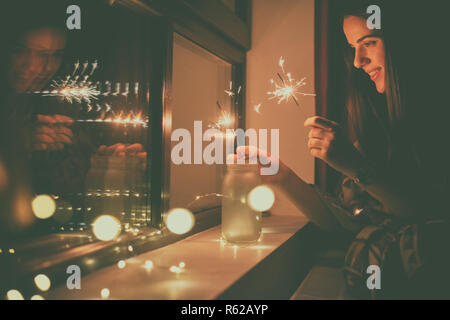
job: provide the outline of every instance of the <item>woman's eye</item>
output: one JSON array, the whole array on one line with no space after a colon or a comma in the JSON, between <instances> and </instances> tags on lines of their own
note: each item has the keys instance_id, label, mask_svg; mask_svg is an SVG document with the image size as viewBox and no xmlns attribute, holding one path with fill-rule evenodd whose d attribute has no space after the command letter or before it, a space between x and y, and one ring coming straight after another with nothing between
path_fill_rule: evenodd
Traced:
<instances>
[{"instance_id":1,"label":"woman's eye","mask_svg":"<svg viewBox=\"0 0 450 320\"><path fill-rule=\"evenodd\" d=\"M369 42L365 42L364 45L365 47L369 47L369 46L377 44L376 43L376 41L367 41Z\"/></svg>"}]
</instances>

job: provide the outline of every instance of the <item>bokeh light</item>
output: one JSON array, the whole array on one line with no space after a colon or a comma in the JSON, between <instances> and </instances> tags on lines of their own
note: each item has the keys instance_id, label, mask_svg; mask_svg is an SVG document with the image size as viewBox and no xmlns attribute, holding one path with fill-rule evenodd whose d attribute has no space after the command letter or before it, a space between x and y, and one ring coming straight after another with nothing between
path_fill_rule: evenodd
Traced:
<instances>
[{"instance_id":1,"label":"bokeh light","mask_svg":"<svg viewBox=\"0 0 450 320\"><path fill-rule=\"evenodd\" d=\"M107 299L110 295L110 290L107 288L103 288L101 291L101 296L103 299Z\"/></svg>"},{"instance_id":2,"label":"bokeh light","mask_svg":"<svg viewBox=\"0 0 450 320\"><path fill-rule=\"evenodd\" d=\"M32 201L32 209L35 216L40 219L46 219L51 217L54 213L56 209L56 205L54 199L48 195L37 195Z\"/></svg>"},{"instance_id":3,"label":"bokeh light","mask_svg":"<svg viewBox=\"0 0 450 320\"><path fill-rule=\"evenodd\" d=\"M31 298L31 300L46 300L40 295L33 295Z\"/></svg>"},{"instance_id":4,"label":"bokeh light","mask_svg":"<svg viewBox=\"0 0 450 320\"><path fill-rule=\"evenodd\" d=\"M19 291L15 289L12 289L8 291L6 296L7 298L7 300L24 300L24 299L23 295Z\"/></svg>"},{"instance_id":5,"label":"bokeh light","mask_svg":"<svg viewBox=\"0 0 450 320\"><path fill-rule=\"evenodd\" d=\"M144 265L145 269L150 270L152 269L154 265L153 263L154 262L150 260L146 260Z\"/></svg>"},{"instance_id":6,"label":"bokeh light","mask_svg":"<svg viewBox=\"0 0 450 320\"><path fill-rule=\"evenodd\" d=\"M93 232L97 239L104 241L109 241L114 239L120 234L121 228L120 222L114 217L109 215L102 215L93 222Z\"/></svg>"},{"instance_id":7,"label":"bokeh light","mask_svg":"<svg viewBox=\"0 0 450 320\"><path fill-rule=\"evenodd\" d=\"M50 289L51 283L50 279L45 275L43 274L39 274L34 278L34 282L37 288L42 291L46 291Z\"/></svg>"},{"instance_id":8,"label":"bokeh light","mask_svg":"<svg viewBox=\"0 0 450 320\"><path fill-rule=\"evenodd\" d=\"M265 185L260 185L251 190L248 196L248 204L250 207L252 209L260 212L269 210L273 205L275 201L275 195L271 188Z\"/></svg>"},{"instance_id":9,"label":"bokeh light","mask_svg":"<svg viewBox=\"0 0 450 320\"><path fill-rule=\"evenodd\" d=\"M119 269L121 269L125 268L126 264L127 263L123 260L120 260L117 265Z\"/></svg>"},{"instance_id":10,"label":"bokeh light","mask_svg":"<svg viewBox=\"0 0 450 320\"><path fill-rule=\"evenodd\" d=\"M178 234L184 234L190 231L193 227L195 222L195 218L193 214L189 210L182 208L176 208L169 211L165 217L166 223L167 228L173 233Z\"/></svg>"}]
</instances>

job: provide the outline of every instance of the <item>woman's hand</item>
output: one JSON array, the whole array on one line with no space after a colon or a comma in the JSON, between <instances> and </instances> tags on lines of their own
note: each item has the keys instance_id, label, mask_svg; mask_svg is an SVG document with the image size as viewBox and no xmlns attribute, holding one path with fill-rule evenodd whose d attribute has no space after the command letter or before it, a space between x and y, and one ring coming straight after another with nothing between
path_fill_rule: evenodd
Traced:
<instances>
[{"instance_id":1,"label":"woman's hand","mask_svg":"<svg viewBox=\"0 0 450 320\"><path fill-rule=\"evenodd\" d=\"M37 115L37 119L38 123L34 131L33 138L33 150L38 151L47 150L54 151L63 149L65 144L72 144L73 133L69 126L73 124L73 120L67 116L61 115Z\"/></svg>"},{"instance_id":2,"label":"woman's hand","mask_svg":"<svg viewBox=\"0 0 450 320\"><path fill-rule=\"evenodd\" d=\"M262 167L270 167L273 162L278 162L278 172L273 175L261 175L262 183L275 184L279 184L283 182L292 171L276 157L265 151L258 148L254 146L241 146L236 149L236 154L232 156L234 156L234 163L237 163L237 159L245 159L248 164L249 161L253 161L257 162L260 173Z\"/></svg>"},{"instance_id":3,"label":"woman's hand","mask_svg":"<svg viewBox=\"0 0 450 320\"><path fill-rule=\"evenodd\" d=\"M308 146L313 156L323 160L332 167L348 176L353 176L362 160L362 156L343 133L338 123L319 116L316 116L306 119L304 126L310 128Z\"/></svg>"}]
</instances>

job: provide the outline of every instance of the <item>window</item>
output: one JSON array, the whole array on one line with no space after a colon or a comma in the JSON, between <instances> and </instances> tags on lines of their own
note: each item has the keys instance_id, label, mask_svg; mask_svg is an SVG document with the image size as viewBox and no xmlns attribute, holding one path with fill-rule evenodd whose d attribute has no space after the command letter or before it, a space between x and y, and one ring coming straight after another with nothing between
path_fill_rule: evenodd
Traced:
<instances>
[{"instance_id":1,"label":"window","mask_svg":"<svg viewBox=\"0 0 450 320\"><path fill-rule=\"evenodd\" d=\"M234 85L231 80L231 64L220 59L181 36L176 34L174 37L172 87L173 92L172 129L183 128L194 134L194 121L196 121L202 133L210 127L215 127L216 123L227 117L231 116L231 110L232 98L224 92ZM188 206L197 209L201 209L220 204L220 198L214 197L214 193L221 193L222 179L224 166L220 164L211 165L204 163L202 154L201 165L176 165L172 162L170 170L171 177L170 186L171 191L170 206L172 208ZM191 134L191 155L190 163L194 163L195 141L196 137ZM234 123L230 122L227 127L233 128ZM173 142L172 148L177 143ZM196 200L197 196L202 198Z\"/></svg>"},{"instance_id":2,"label":"window","mask_svg":"<svg viewBox=\"0 0 450 320\"><path fill-rule=\"evenodd\" d=\"M230 11L227 18L217 19L224 5L217 1L206 2L128 1L79 0L67 2L59 0L29 1L8 1L8 10L2 10L2 34L7 44L2 52L1 80L0 195L0 265L5 269L0 276L0 290L17 283L27 287L30 277L38 271L62 275L69 264L79 264L84 274L130 256L180 239L166 231L162 215L175 206L186 207L196 195L219 192L221 185L222 166L176 167L170 159L172 131L177 128L191 129L195 120L202 121L205 127L219 118L221 110L228 112L234 121L233 126L244 128L244 88L245 50L249 48L249 31L240 18ZM81 30L67 30L66 20L71 15L66 12L68 5L77 5L81 11ZM205 201L191 208L194 213L207 210L218 213L218 200ZM242 95L232 98L224 93L230 85L242 87ZM200 224L193 232L206 228L208 224ZM208 24L215 19L221 23L214 25Z\"/></svg>"}]
</instances>

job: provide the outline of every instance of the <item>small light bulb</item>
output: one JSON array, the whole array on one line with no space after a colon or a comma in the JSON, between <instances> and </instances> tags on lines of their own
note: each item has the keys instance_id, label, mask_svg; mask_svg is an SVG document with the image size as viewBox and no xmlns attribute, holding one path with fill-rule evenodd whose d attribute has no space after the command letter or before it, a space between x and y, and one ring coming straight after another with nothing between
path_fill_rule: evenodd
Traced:
<instances>
[{"instance_id":1,"label":"small light bulb","mask_svg":"<svg viewBox=\"0 0 450 320\"><path fill-rule=\"evenodd\" d=\"M248 196L248 204L253 210L261 212L269 210L273 205L275 201L275 195L270 187L264 185L260 185L251 190Z\"/></svg>"},{"instance_id":2,"label":"small light bulb","mask_svg":"<svg viewBox=\"0 0 450 320\"><path fill-rule=\"evenodd\" d=\"M145 260L145 265L144 265L147 270L149 270L153 268L153 266L154 266L152 261L151 260L147 260L146 262Z\"/></svg>"},{"instance_id":3,"label":"small light bulb","mask_svg":"<svg viewBox=\"0 0 450 320\"><path fill-rule=\"evenodd\" d=\"M47 195L37 195L32 201L32 210L35 216L40 219L46 219L52 216L54 213L56 209L56 205L54 200L51 196Z\"/></svg>"},{"instance_id":4,"label":"small light bulb","mask_svg":"<svg viewBox=\"0 0 450 320\"><path fill-rule=\"evenodd\" d=\"M17 289L13 289L8 291L6 296L7 298L7 300L24 300L24 298L20 291L16 290Z\"/></svg>"},{"instance_id":5,"label":"small light bulb","mask_svg":"<svg viewBox=\"0 0 450 320\"><path fill-rule=\"evenodd\" d=\"M93 232L97 239L104 241L109 241L114 239L120 234L121 228L120 222L114 217L109 215L102 215L93 222Z\"/></svg>"},{"instance_id":6,"label":"small light bulb","mask_svg":"<svg viewBox=\"0 0 450 320\"><path fill-rule=\"evenodd\" d=\"M177 208L170 210L167 214L165 218L167 227L170 231L176 234L184 234L190 231L193 227L195 222L195 218L193 214L189 210L181 208Z\"/></svg>"},{"instance_id":7,"label":"small light bulb","mask_svg":"<svg viewBox=\"0 0 450 320\"><path fill-rule=\"evenodd\" d=\"M42 291L46 291L50 289L51 283L50 279L46 275L42 274L38 274L34 279L34 282L37 288Z\"/></svg>"},{"instance_id":8,"label":"small light bulb","mask_svg":"<svg viewBox=\"0 0 450 320\"><path fill-rule=\"evenodd\" d=\"M107 288L103 288L101 291L101 296L103 299L107 299L110 295L110 290Z\"/></svg>"}]
</instances>

